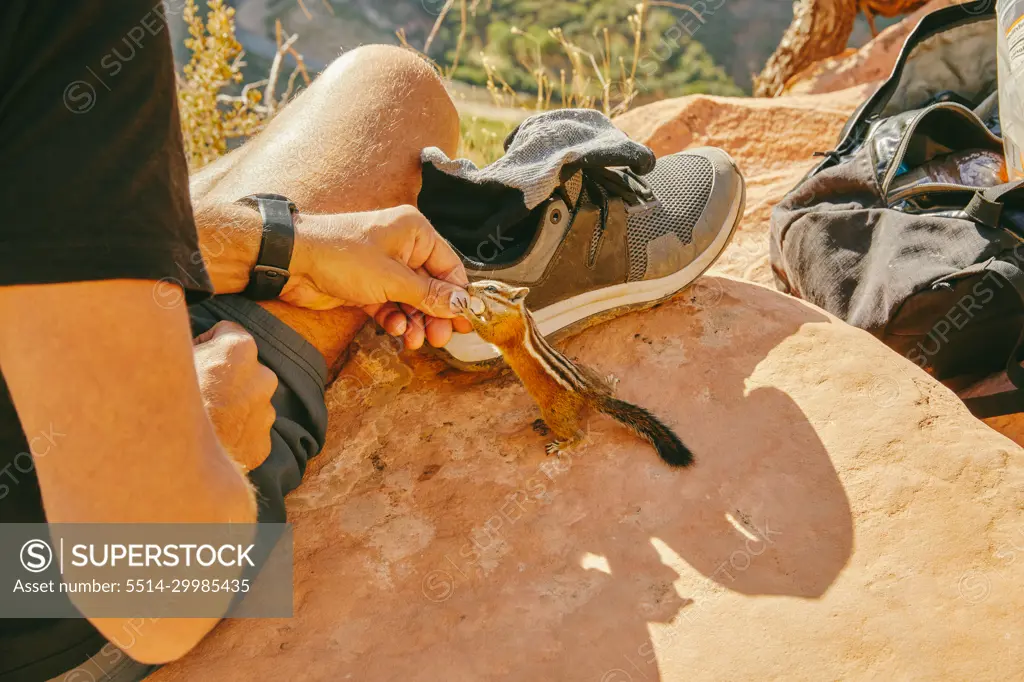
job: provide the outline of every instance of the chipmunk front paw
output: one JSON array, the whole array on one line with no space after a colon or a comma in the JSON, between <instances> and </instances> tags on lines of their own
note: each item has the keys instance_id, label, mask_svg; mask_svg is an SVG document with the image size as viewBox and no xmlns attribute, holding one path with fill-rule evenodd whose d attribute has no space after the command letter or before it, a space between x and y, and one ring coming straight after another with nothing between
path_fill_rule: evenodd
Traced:
<instances>
[{"instance_id":1,"label":"chipmunk front paw","mask_svg":"<svg viewBox=\"0 0 1024 682\"><path fill-rule=\"evenodd\" d=\"M565 444L563 441L552 441L547 444L545 448L547 455L559 457L564 448Z\"/></svg>"},{"instance_id":2,"label":"chipmunk front paw","mask_svg":"<svg viewBox=\"0 0 1024 682\"><path fill-rule=\"evenodd\" d=\"M553 455L557 457L580 443L584 435L582 431L578 431L575 435L568 439L563 439L552 441L546 445L546 452L549 456Z\"/></svg>"}]
</instances>

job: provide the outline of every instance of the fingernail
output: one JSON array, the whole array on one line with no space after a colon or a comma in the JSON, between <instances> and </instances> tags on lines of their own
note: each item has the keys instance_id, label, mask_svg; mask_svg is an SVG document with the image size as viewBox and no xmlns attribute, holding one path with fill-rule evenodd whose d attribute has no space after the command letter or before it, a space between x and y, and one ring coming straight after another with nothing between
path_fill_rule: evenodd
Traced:
<instances>
[{"instance_id":1,"label":"fingernail","mask_svg":"<svg viewBox=\"0 0 1024 682\"><path fill-rule=\"evenodd\" d=\"M407 329L407 324L405 319L401 319L396 326L396 328L392 335L399 336L404 335Z\"/></svg>"},{"instance_id":2,"label":"fingernail","mask_svg":"<svg viewBox=\"0 0 1024 682\"><path fill-rule=\"evenodd\" d=\"M450 309L453 314L458 314L464 311L469 304L469 296L467 292L461 289L455 289L452 293L450 299Z\"/></svg>"}]
</instances>

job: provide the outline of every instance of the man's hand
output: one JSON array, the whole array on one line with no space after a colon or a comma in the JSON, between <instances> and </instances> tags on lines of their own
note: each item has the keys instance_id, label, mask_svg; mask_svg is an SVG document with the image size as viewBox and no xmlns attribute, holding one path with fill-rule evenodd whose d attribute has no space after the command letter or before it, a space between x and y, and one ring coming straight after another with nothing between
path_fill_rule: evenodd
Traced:
<instances>
[{"instance_id":1,"label":"man's hand","mask_svg":"<svg viewBox=\"0 0 1024 682\"><path fill-rule=\"evenodd\" d=\"M246 330L236 323L223 320L194 340L194 360L204 405L220 442L227 454L247 472L261 465L269 454L271 447L270 429L276 417L276 413L270 402L278 384L276 375L258 362L256 342Z\"/></svg>"},{"instance_id":2,"label":"man's hand","mask_svg":"<svg viewBox=\"0 0 1024 682\"><path fill-rule=\"evenodd\" d=\"M449 342L453 328L464 333L472 330L467 320L456 316L459 308L452 302L466 295L467 276L459 257L418 210L410 205L363 213L329 215L298 215L296 222L296 243L291 266L292 276L280 299L296 306L319 310L345 305L363 307L389 334L404 336L407 347L418 348L426 338L436 348Z\"/></svg>"}]
</instances>

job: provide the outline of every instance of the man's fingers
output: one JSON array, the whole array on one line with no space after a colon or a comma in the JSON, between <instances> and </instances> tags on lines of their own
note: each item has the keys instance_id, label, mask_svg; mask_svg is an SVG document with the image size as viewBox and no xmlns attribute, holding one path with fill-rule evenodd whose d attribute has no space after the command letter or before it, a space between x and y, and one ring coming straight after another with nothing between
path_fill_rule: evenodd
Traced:
<instances>
[{"instance_id":1,"label":"man's fingers","mask_svg":"<svg viewBox=\"0 0 1024 682\"><path fill-rule=\"evenodd\" d=\"M408 325L407 316L401 312L396 304L392 303L387 303L379 307L373 316L376 323L389 334L393 336L402 336L406 332Z\"/></svg>"},{"instance_id":2,"label":"man's fingers","mask_svg":"<svg viewBox=\"0 0 1024 682\"><path fill-rule=\"evenodd\" d=\"M412 305L421 312L440 318L449 319L459 314L468 300L468 293L462 288L434 278L421 275L394 261L394 265L386 279L386 296L388 300Z\"/></svg>"},{"instance_id":3,"label":"man's fingers","mask_svg":"<svg viewBox=\"0 0 1024 682\"><path fill-rule=\"evenodd\" d=\"M442 347L450 341L452 334L453 326L458 326L462 328L464 333L473 330L470 322L464 318L457 317L450 320L424 315L408 304L401 304L399 308L409 316L410 324L423 324L424 328L426 341L432 346L436 348Z\"/></svg>"},{"instance_id":4,"label":"man's fingers","mask_svg":"<svg viewBox=\"0 0 1024 682\"><path fill-rule=\"evenodd\" d=\"M453 326L456 331L463 333L467 333L472 331L472 325L469 320L461 316L454 317L450 320L443 320L444 324L438 324L432 336L431 328L432 326L432 321L442 322L437 317L429 316L426 321L427 335L428 342L435 347L442 347L447 344L451 337ZM411 313L416 309L406 304L402 304L402 309L407 313ZM430 276L422 267L416 271L420 275Z\"/></svg>"},{"instance_id":5,"label":"man's fingers","mask_svg":"<svg viewBox=\"0 0 1024 682\"><path fill-rule=\"evenodd\" d=\"M279 380L277 374L263 365L259 365L256 376L253 381L255 389L269 400L276 392L279 385ZM273 413L274 409L271 405L267 408ZM271 424L275 419L271 418Z\"/></svg>"},{"instance_id":6,"label":"man's fingers","mask_svg":"<svg viewBox=\"0 0 1024 682\"><path fill-rule=\"evenodd\" d=\"M416 223L415 242L408 265L413 270L424 269L431 277L462 287L468 286L468 278L461 260L449 243L441 237L427 219L417 211L415 219Z\"/></svg>"},{"instance_id":7,"label":"man's fingers","mask_svg":"<svg viewBox=\"0 0 1024 682\"><path fill-rule=\"evenodd\" d=\"M430 278L423 279L421 275L418 279L426 284L426 291L420 303L413 302L416 307L428 315L443 319L450 319L459 315L464 311L469 301L469 296L464 288L438 279Z\"/></svg>"},{"instance_id":8,"label":"man's fingers","mask_svg":"<svg viewBox=\"0 0 1024 682\"><path fill-rule=\"evenodd\" d=\"M406 347L412 350L416 350L422 347L425 337L425 326L423 313L417 311L409 316L409 322L408 327L403 337Z\"/></svg>"},{"instance_id":9,"label":"man's fingers","mask_svg":"<svg viewBox=\"0 0 1024 682\"><path fill-rule=\"evenodd\" d=\"M433 348L440 348L447 344L450 340L452 335L452 321L435 318L428 318L426 322L426 340Z\"/></svg>"},{"instance_id":10,"label":"man's fingers","mask_svg":"<svg viewBox=\"0 0 1024 682\"><path fill-rule=\"evenodd\" d=\"M389 334L396 337L404 335L408 329L409 325L407 317L402 313L398 311L391 311L380 326Z\"/></svg>"},{"instance_id":11,"label":"man's fingers","mask_svg":"<svg viewBox=\"0 0 1024 682\"><path fill-rule=\"evenodd\" d=\"M423 325L426 340L432 347L439 348L447 344L451 337L452 331L452 321L431 316L424 315L408 304L401 304L400 308L410 316L410 320L414 320L418 323Z\"/></svg>"},{"instance_id":12,"label":"man's fingers","mask_svg":"<svg viewBox=\"0 0 1024 682\"><path fill-rule=\"evenodd\" d=\"M240 325L231 321L219 321L211 328L193 339L193 346L197 346L210 341L217 339L224 341L236 341L242 343L255 343L250 334ZM240 338L235 339L236 336Z\"/></svg>"}]
</instances>

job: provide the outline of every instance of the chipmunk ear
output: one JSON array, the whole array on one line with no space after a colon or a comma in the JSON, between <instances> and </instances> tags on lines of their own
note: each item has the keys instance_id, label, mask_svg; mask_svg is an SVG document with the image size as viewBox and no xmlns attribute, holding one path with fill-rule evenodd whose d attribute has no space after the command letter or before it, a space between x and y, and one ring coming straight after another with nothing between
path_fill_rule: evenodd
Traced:
<instances>
[{"instance_id":1,"label":"chipmunk ear","mask_svg":"<svg viewBox=\"0 0 1024 682\"><path fill-rule=\"evenodd\" d=\"M519 302L525 299L530 290L528 287L519 287L511 290L511 300L514 302Z\"/></svg>"}]
</instances>

